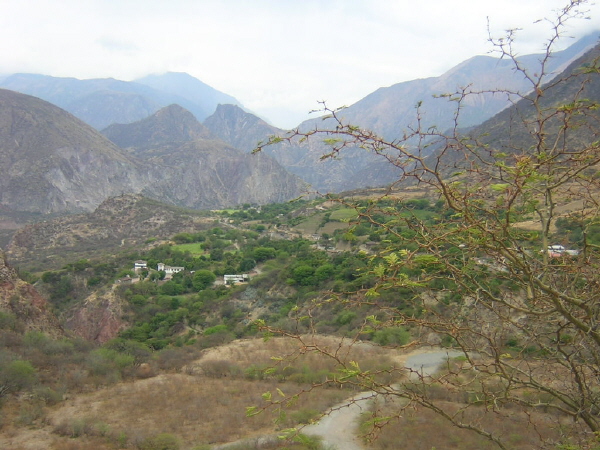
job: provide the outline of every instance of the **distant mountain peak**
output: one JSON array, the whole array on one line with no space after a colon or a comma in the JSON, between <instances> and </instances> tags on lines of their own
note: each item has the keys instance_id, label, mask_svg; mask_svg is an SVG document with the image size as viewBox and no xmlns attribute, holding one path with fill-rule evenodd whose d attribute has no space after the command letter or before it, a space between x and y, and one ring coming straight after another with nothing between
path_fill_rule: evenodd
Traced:
<instances>
[{"instance_id":1,"label":"distant mountain peak","mask_svg":"<svg viewBox=\"0 0 600 450\"><path fill-rule=\"evenodd\" d=\"M197 140L211 138L211 132L199 122L193 114L179 105L173 104L161 109L147 118L132 124L113 124L101 132L108 138L122 148L149 148Z\"/></svg>"},{"instance_id":2,"label":"distant mountain peak","mask_svg":"<svg viewBox=\"0 0 600 450\"><path fill-rule=\"evenodd\" d=\"M158 119L166 120L171 119L182 120L188 122L198 123L198 121L192 113L178 104L172 104L158 110L153 116L154 116Z\"/></svg>"},{"instance_id":3,"label":"distant mountain peak","mask_svg":"<svg viewBox=\"0 0 600 450\"><path fill-rule=\"evenodd\" d=\"M214 111L218 104L231 104L242 105L239 101L233 97L222 92L210 86L189 74L181 72L168 72L163 74L155 74L147 76L134 81L137 83L145 85L166 93L176 95L196 104L202 104L204 109L204 114L191 110L199 120L203 120Z\"/></svg>"},{"instance_id":4,"label":"distant mountain peak","mask_svg":"<svg viewBox=\"0 0 600 450\"><path fill-rule=\"evenodd\" d=\"M249 114L237 105L231 104L218 104L214 114L222 116L234 114L240 116L244 115Z\"/></svg>"},{"instance_id":5,"label":"distant mountain peak","mask_svg":"<svg viewBox=\"0 0 600 450\"><path fill-rule=\"evenodd\" d=\"M159 79L164 79L180 81L185 80L196 83L199 83L208 86L200 80L196 78L185 72L178 72L166 71L168 72L150 74L142 78L142 80Z\"/></svg>"}]
</instances>

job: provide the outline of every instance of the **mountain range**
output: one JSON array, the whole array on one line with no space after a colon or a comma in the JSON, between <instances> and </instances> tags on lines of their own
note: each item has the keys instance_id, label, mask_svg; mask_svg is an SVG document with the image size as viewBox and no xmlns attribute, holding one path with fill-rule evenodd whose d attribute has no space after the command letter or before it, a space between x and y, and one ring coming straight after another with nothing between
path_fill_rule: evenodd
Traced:
<instances>
[{"instance_id":1,"label":"mountain range","mask_svg":"<svg viewBox=\"0 0 600 450\"><path fill-rule=\"evenodd\" d=\"M354 104L335 113L342 122L367 129L390 141L400 138L417 126L417 107L419 103L419 126L425 130L433 127L441 132L453 127L457 103L451 98L443 95L461 91L467 94L462 100L458 125L463 128L475 126L494 116L516 101L517 95L507 96L505 91L524 95L532 88L530 82L521 73L514 70L512 61L485 56L475 56L453 68L441 76L402 82L389 87L381 88ZM348 148L333 161L320 158L330 150L319 138L300 141L296 140L266 147L264 151L275 158L284 167L310 184L314 190L322 192L337 192L371 186L381 186L394 182L399 174L397 169L373 154L357 148ZM245 151L251 151L258 142L270 135L286 136L286 132L275 128L235 107L219 107L216 112L205 121L205 125L215 134L225 141ZM554 53L546 63L544 80L548 81L559 74L573 61L580 57L598 42L597 35L591 35L578 41L565 50ZM299 124L298 129L305 132L316 129L335 129L337 124L331 119L320 117ZM530 74L539 73L542 54L520 56L519 65Z\"/></svg>"},{"instance_id":2,"label":"mountain range","mask_svg":"<svg viewBox=\"0 0 600 450\"><path fill-rule=\"evenodd\" d=\"M36 74L14 74L0 80L0 87L38 97L64 109L88 124L99 130L115 123L130 123L147 117L162 108L171 104L179 104L194 114L200 122L211 114L219 103L241 105L236 99L213 88L186 73L167 73L159 76L152 75L130 82L113 79L99 79L81 80L73 78L62 78Z\"/></svg>"},{"instance_id":3,"label":"mountain range","mask_svg":"<svg viewBox=\"0 0 600 450\"><path fill-rule=\"evenodd\" d=\"M569 64L561 74L558 82L550 82L545 85L540 97L531 93L521 100L478 125L464 132L461 137L466 141L472 139L472 148L477 149L477 157L482 161L490 158L488 149L507 155L519 154L521 158L537 146L539 135L539 117L544 117L542 134L546 144L553 141L555 148L570 148L576 155L576 149L597 147L598 127L600 120L597 103L600 98L600 79L595 68L600 60L600 45L597 45ZM462 152L456 153L446 151L443 157L451 161L452 172L462 167L468 169L469 163ZM435 158L442 158L440 151L435 150L430 156L430 163ZM571 107L578 107L577 114L573 114ZM574 156L570 164L575 165L578 159ZM588 179L589 185L594 184Z\"/></svg>"},{"instance_id":4,"label":"mountain range","mask_svg":"<svg viewBox=\"0 0 600 450\"><path fill-rule=\"evenodd\" d=\"M284 142L266 148L260 154L250 155L251 150L271 135L285 136L286 132L247 112L234 98L213 89L187 74L167 73L128 82L111 79L81 80L17 73L2 80L0 92L0 166L4 175L0 181L0 210L3 214L21 212L45 214L59 214L92 211L107 198L127 193L141 194L172 205L200 209L229 207L244 203L261 204L288 200L306 192L306 185L319 192L339 192L363 187L387 185L397 179L398 170L383 159L359 148L349 148L335 161L321 158L329 150L321 138ZM452 126L456 102L439 95L448 92L486 91L481 95L467 94L459 119L459 126L472 127L506 109L514 99L497 93L498 89L526 94L528 84L523 75L512 70L509 61L477 55L438 77L410 81L379 89L355 104L336 113L345 122L369 129L387 139L400 138L415 118L415 104L420 103L421 126L436 127L441 131ZM551 57L546 67L546 79L549 80L592 46L597 38L590 36ZM333 127L332 119L316 118L298 125L298 130ZM540 54L519 57L520 66L534 72L539 69Z\"/></svg>"},{"instance_id":5,"label":"mountain range","mask_svg":"<svg viewBox=\"0 0 600 450\"><path fill-rule=\"evenodd\" d=\"M413 80L381 88L340 112L339 117L344 121L375 132L388 140L397 139L408 126L416 127L416 107L419 103L421 126L424 130L434 126L442 132L454 126L455 101L445 97L446 94L467 93L462 103L457 125L462 128L467 128L481 123L507 107L517 96L507 97L506 92L525 94L532 89L531 83L522 73L515 71L514 63L510 59L478 55L459 64L440 76ZM574 60L581 56L598 42L598 35L593 34L581 39L564 50L555 52L546 63L544 81L548 81L559 74ZM520 67L530 74L540 74L543 54L532 54L517 57ZM313 127L317 120L313 119L300 125L307 128Z\"/></svg>"}]
</instances>

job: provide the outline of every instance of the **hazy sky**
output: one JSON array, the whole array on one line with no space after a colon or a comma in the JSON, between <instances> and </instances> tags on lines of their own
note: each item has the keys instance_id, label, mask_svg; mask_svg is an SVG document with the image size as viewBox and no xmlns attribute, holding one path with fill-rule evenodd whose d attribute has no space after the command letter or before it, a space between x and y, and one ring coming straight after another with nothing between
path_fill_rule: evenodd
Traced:
<instances>
[{"instance_id":1,"label":"hazy sky","mask_svg":"<svg viewBox=\"0 0 600 450\"><path fill-rule=\"evenodd\" d=\"M332 107L352 104L380 87L413 79L439 75L467 58L492 50L487 38L488 16L491 30L498 37L506 28L522 28L519 37L521 53L539 52L548 35L549 24L545 21L534 24L535 20L556 17L554 11L565 6L568 0L231 0L0 0L0 74L24 72L81 78L111 77L128 81L152 73L171 71L186 72L215 88L235 97L248 108L280 127L295 127L323 99ZM591 19L570 21L569 34L578 37L600 29L600 6L587 3L583 8L590 11ZM565 39L564 47L574 41Z\"/></svg>"}]
</instances>

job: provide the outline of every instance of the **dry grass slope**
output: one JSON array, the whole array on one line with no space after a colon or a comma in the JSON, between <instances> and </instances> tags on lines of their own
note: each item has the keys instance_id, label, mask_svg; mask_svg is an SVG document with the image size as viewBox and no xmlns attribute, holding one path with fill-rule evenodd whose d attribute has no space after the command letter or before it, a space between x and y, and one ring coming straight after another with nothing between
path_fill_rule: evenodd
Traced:
<instances>
[{"instance_id":1,"label":"dry grass slope","mask_svg":"<svg viewBox=\"0 0 600 450\"><path fill-rule=\"evenodd\" d=\"M151 377L124 382L90 392L75 395L53 406L40 407L38 414L25 427L19 419L24 413L23 405L4 409L4 425L0 439L0 447L18 450L48 449L61 450L130 448L145 449L158 436L170 436L178 442L180 449L210 448L214 445L270 434L315 419L328 408L352 394L333 385L314 391L305 380L323 376L332 369L332 361L310 352L302 353L294 341L275 338L266 342L262 340L243 340L203 351L194 362L177 370ZM346 358L355 360L366 366L388 368L393 365L387 350L364 344L337 348ZM246 417L246 408L253 405L267 406L261 394L279 390L291 398L297 391L306 391L287 408L285 414L270 408L255 416ZM291 355L292 361L287 361L288 372L281 370L270 376L260 370L277 363L270 357ZM337 341L332 338L318 338L318 345L336 350Z\"/></svg>"}]
</instances>

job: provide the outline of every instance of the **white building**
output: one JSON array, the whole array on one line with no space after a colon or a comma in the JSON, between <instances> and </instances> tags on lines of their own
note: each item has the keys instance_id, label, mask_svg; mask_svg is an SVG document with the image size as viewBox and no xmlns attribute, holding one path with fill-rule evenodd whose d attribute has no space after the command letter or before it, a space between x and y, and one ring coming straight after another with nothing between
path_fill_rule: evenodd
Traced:
<instances>
[{"instance_id":1,"label":"white building","mask_svg":"<svg viewBox=\"0 0 600 450\"><path fill-rule=\"evenodd\" d=\"M143 269L147 269L147 261L142 260L138 260L134 262L134 271L142 270Z\"/></svg>"},{"instance_id":2,"label":"white building","mask_svg":"<svg viewBox=\"0 0 600 450\"><path fill-rule=\"evenodd\" d=\"M158 263L157 268L158 271L164 271L166 275L166 277L170 277L174 274L180 272L184 270L184 267L169 266L164 264L165 263Z\"/></svg>"},{"instance_id":3,"label":"white building","mask_svg":"<svg viewBox=\"0 0 600 450\"><path fill-rule=\"evenodd\" d=\"M249 275L247 274L237 274L233 275L224 275L224 284L226 285L240 283L249 281Z\"/></svg>"},{"instance_id":4,"label":"white building","mask_svg":"<svg viewBox=\"0 0 600 450\"><path fill-rule=\"evenodd\" d=\"M556 258L566 256L575 256L579 255L579 250L566 249L563 245L549 245L547 250L549 257Z\"/></svg>"}]
</instances>

